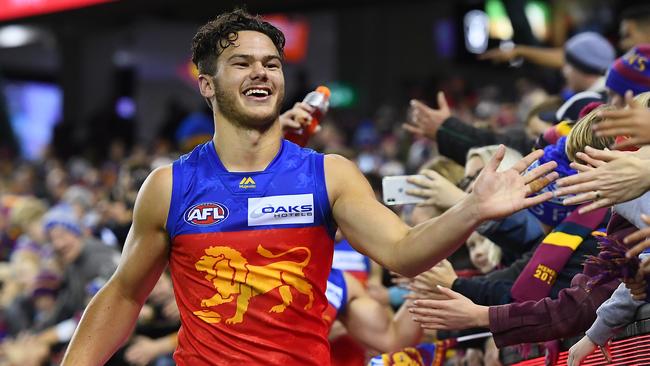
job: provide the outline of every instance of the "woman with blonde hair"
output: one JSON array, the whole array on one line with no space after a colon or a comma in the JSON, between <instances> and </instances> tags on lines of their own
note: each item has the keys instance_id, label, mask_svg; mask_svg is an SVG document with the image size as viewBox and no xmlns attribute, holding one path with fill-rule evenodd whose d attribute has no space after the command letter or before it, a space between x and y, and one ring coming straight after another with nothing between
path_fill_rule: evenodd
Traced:
<instances>
[{"instance_id":1,"label":"woman with blonde hair","mask_svg":"<svg viewBox=\"0 0 650 366\"><path fill-rule=\"evenodd\" d=\"M595 134L594 130L594 126L602 121L601 112L606 111L615 110L615 107L608 105L600 105L582 118L578 120L567 136L566 141L565 150L566 154L570 161L574 161L583 162L576 158L576 153L583 151L585 147L589 146L598 149L602 149L610 147L614 142L614 137L600 137Z\"/></svg>"}]
</instances>

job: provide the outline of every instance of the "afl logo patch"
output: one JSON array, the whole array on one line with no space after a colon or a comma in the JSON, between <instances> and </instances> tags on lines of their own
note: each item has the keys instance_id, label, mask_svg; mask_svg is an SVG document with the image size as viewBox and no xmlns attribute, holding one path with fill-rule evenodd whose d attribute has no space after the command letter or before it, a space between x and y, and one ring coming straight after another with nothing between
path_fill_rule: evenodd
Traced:
<instances>
[{"instance_id":1,"label":"afl logo patch","mask_svg":"<svg viewBox=\"0 0 650 366\"><path fill-rule=\"evenodd\" d=\"M218 203L203 203L192 206L184 212L184 220L189 224L197 226L206 226L218 224L227 218L229 212L227 207Z\"/></svg>"}]
</instances>

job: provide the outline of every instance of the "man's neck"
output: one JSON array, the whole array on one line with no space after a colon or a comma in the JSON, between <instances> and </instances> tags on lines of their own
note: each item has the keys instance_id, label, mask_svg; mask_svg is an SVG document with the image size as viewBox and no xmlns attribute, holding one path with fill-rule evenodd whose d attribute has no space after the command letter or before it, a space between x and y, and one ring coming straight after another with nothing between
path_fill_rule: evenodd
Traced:
<instances>
[{"instance_id":1,"label":"man's neck","mask_svg":"<svg viewBox=\"0 0 650 366\"><path fill-rule=\"evenodd\" d=\"M264 170L276 156L281 146L281 136L282 132L281 125L276 120L271 127L263 130L253 129L246 129L224 120L222 116L218 116L215 128L216 133L213 139L216 152L221 162L228 171L239 172L251 172Z\"/></svg>"}]
</instances>

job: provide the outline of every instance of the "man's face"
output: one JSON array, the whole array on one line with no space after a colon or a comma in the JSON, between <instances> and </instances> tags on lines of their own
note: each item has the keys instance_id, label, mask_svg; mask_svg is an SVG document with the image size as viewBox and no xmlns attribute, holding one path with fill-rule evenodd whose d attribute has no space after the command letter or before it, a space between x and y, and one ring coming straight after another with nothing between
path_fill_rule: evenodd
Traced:
<instances>
[{"instance_id":1,"label":"man's face","mask_svg":"<svg viewBox=\"0 0 650 366\"><path fill-rule=\"evenodd\" d=\"M74 262L78 257L81 251L83 245L81 237L67 229L59 225L56 225L49 230L48 234L55 253L67 264Z\"/></svg>"},{"instance_id":2,"label":"man's face","mask_svg":"<svg viewBox=\"0 0 650 366\"><path fill-rule=\"evenodd\" d=\"M568 88L575 92L580 92L585 90L588 88L584 79L584 73L581 72L573 67L571 64L565 63L562 69L562 73L565 79Z\"/></svg>"},{"instance_id":3,"label":"man's face","mask_svg":"<svg viewBox=\"0 0 650 366\"><path fill-rule=\"evenodd\" d=\"M650 43L650 28L646 22L639 22L632 20L624 20L620 22L619 33L620 38L619 43L619 48L624 51L628 51L636 45Z\"/></svg>"},{"instance_id":4,"label":"man's face","mask_svg":"<svg viewBox=\"0 0 650 366\"><path fill-rule=\"evenodd\" d=\"M280 55L269 37L261 33L253 31L240 31L236 43L226 48L217 59L217 70L213 79L216 102L215 113L220 114L232 123L247 128L258 128L268 126L277 120L284 95L284 79Z\"/></svg>"}]
</instances>

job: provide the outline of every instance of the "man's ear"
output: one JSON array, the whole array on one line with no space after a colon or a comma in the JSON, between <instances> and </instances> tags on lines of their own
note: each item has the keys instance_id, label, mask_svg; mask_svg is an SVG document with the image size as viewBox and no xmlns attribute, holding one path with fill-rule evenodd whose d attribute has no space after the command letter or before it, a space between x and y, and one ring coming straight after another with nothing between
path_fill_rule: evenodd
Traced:
<instances>
[{"instance_id":1,"label":"man's ear","mask_svg":"<svg viewBox=\"0 0 650 366\"><path fill-rule=\"evenodd\" d=\"M200 92L203 97L207 99L210 99L215 96L214 83L212 79L209 75L203 74L199 74L198 79L198 83Z\"/></svg>"}]
</instances>

